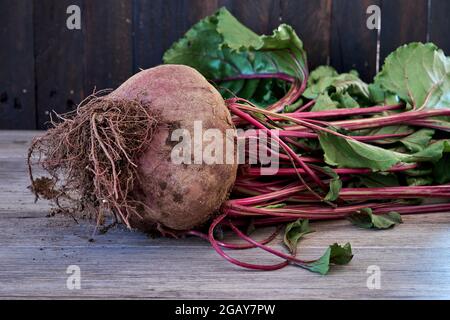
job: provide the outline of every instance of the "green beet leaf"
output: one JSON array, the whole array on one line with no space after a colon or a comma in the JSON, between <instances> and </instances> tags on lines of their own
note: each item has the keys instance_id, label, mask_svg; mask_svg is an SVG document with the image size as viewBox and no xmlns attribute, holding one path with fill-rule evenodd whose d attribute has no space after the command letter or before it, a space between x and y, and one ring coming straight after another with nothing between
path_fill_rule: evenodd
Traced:
<instances>
[{"instance_id":1,"label":"green beet leaf","mask_svg":"<svg viewBox=\"0 0 450 320\"><path fill-rule=\"evenodd\" d=\"M400 141L409 151L414 152L419 152L426 148L428 145L433 136L435 131L431 129L421 129L406 137L401 139Z\"/></svg>"},{"instance_id":2,"label":"green beet leaf","mask_svg":"<svg viewBox=\"0 0 450 320\"><path fill-rule=\"evenodd\" d=\"M448 183L450 182L450 153L445 153L443 157L437 162L434 168L433 173L435 181L439 184L443 184Z\"/></svg>"},{"instance_id":3,"label":"green beet leaf","mask_svg":"<svg viewBox=\"0 0 450 320\"><path fill-rule=\"evenodd\" d=\"M450 140L446 139L444 140L439 140L429 145L420 151L409 156L405 160L409 162L431 162L435 163L439 161L443 157L445 153L450 153Z\"/></svg>"},{"instance_id":4,"label":"green beet leaf","mask_svg":"<svg viewBox=\"0 0 450 320\"><path fill-rule=\"evenodd\" d=\"M413 177L421 177L425 176L430 175L433 173L433 169L431 168L414 168L416 169L411 169L403 171L403 174Z\"/></svg>"},{"instance_id":5,"label":"green beet leaf","mask_svg":"<svg viewBox=\"0 0 450 320\"><path fill-rule=\"evenodd\" d=\"M370 96L367 84L360 79L357 72L353 70L353 72L341 74L334 79L333 85L337 93L343 93L352 90L354 94L360 94L368 99Z\"/></svg>"},{"instance_id":6,"label":"green beet leaf","mask_svg":"<svg viewBox=\"0 0 450 320\"><path fill-rule=\"evenodd\" d=\"M373 214L373 211L369 208L365 208L356 213L351 215L348 219L355 225L362 228L367 229L386 229L394 227L394 226L403 222L400 214L396 212L390 212L386 214L382 215L377 215Z\"/></svg>"},{"instance_id":7,"label":"green beet leaf","mask_svg":"<svg viewBox=\"0 0 450 320\"><path fill-rule=\"evenodd\" d=\"M319 135L319 142L325 154L325 161L328 165L349 168L368 168L374 171L384 171L407 158L409 156L403 154L385 149L358 141L349 139L326 132L321 132Z\"/></svg>"},{"instance_id":8,"label":"green beet leaf","mask_svg":"<svg viewBox=\"0 0 450 320\"><path fill-rule=\"evenodd\" d=\"M328 89L332 86L333 81L338 74L335 69L329 66L320 66L313 71L312 71L309 77L308 81L308 85L303 95L305 97L309 99L317 99L321 93L327 93Z\"/></svg>"},{"instance_id":9,"label":"green beet leaf","mask_svg":"<svg viewBox=\"0 0 450 320\"><path fill-rule=\"evenodd\" d=\"M329 185L329 190L327 194L324 199L327 201L334 201L338 199L342 186L342 181L339 176L332 168L326 167L321 167L320 170L324 172L326 174L331 178Z\"/></svg>"},{"instance_id":10,"label":"green beet leaf","mask_svg":"<svg viewBox=\"0 0 450 320\"><path fill-rule=\"evenodd\" d=\"M395 174L375 173L371 173L373 174L365 175L358 175L360 182L363 186L371 188L390 187L400 186L400 184L398 178Z\"/></svg>"},{"instance_id":11,"label":"green beet leaf","mask_svg":"<svg viewBox=\"0 0 450 320\"><path fill-rule=\"evenodd\" d=\"M332 67L326 66L320 66L312 72L308 81L308 86L303 95L305 97L309 99L318 99L320 95L326 93L330 94L335 93L343 95L347 92L349 96L356 95L360 95L366 98L370 97L368 85L360 79L356 71L352 71L349 73L338 74Z\"/></svg>"},{"instance_id":12,"label":"green beet leaf","mask_svg":"<svg viewBox=\"0 0 450 320\"><path fill-rule=\"evenodd\" d=\"M290 223L286 226L284 237L284 243L291 253L295 253L297 248L298 243L302 237L310 233L315 232L310 228L308 220L298 219L297 221Z\"/></svg>"},{"instance_id":13,"label":"green beet leaf","mask_svg":"<svg viewBox=\"0 0 450 320\"><path fill-rule=\"evenodd\" d=\"M258 208L271 209L276 209L285 207L287 205L284 203L278 203L280 204L276 204L264 206L254 206Z\"/></svg>"},{"instance_id":14,"label":"green beet leaf","mask_svg":"<svg viewBox=\"0 0 450 320\"><path fill-rule=\"evenodd\" d=\"M260 36L259 36L251 30L242 24L225 8L221 8L215 15L217 18L217 32L223 36L223 42L219 45L225 48L227 47L236 51L242 51L250 49L250 48L257 49L261 48L264 44L264 43Z\"/></svg>"},{"instance_id":15,"label":"green beet leaf","mask_svg":"<svg viewBox=\"0 0 450 320\"><path fill-rule=\"evenodd\" d=\"M306 55L301 41L290 26L282 24L270 36L258 35L243 25L226 9L222 8L212 15L202 20L196 24L163 55L164 63L188 65L196 69L208 79L213 80L218 83L218 87L225 98L234 95L255 101L263 106L275 102L286 93L287 87L285 81L274 79L242 79L243 77L254 76L258 74L281 74L303 81L302 69L306 69Z\"/></svg>"},{"instance_id":16,"label":"green beet leaf","mask_svg":"<svg viewBox=\"0 0 450 320\"><path fill-rule=\"evenodd\" d=\"M331 98L339 103L339 108L359 108L360 106L359 102L347 92L339 93L336 92L331 95Z\"/></svg>"},{"instance_id":17,"label":"green beet leaf","mask_svg":"<svg viewBox=\"0 0 450 320\"><path fill-rule=\"evenodd\" d=\"M406 177L406 182L408 186L421 186L432 185L434 180L432 176L426 176L422 177Z\"/></svg>"},{"instance_id":18,"label":"green beet leaf","mask_svg":"<svg viewBox=\"0 0 450 320\"><path fill-rule=\"evenodd\" d=\"M312 262L299 265L302 267L309 270L323 275L327 274L329 270L331 265L343 265L349 263L353 257L350 242L342 246L336 243L331 245L319 259Z\"/></svg>"},{"instance_id":19,"label":"green beet leaf","mask_svg":"<svg viewBox=\"0 0 450 320\"><path fill-rule=\"evenodd\" d=\"M398 134L406 134L404 135L412 134L416 131L413 128L405 125L390 125L392 126L387 126L376 128L364 129L351 132L351 136L356 135L356 136L361 135L366 136L375 135ZM404 138L400 137L393 137L389 138L385 138L377 141L377 145L389 145L400 141Z\"/></svg>"},{"instance_id":20,"label":"green beet leaf","mask_svg":"<svg viewBox=\"0 0 450 320\"><path fill-rule=\"evenodd\" d=\"M308 80L308 86L312 87L313 86L317 84L322 80L328 78L332 78L338 76L338 73L333 67L329 66L320 66L311 72L311 73ZM323 90L327 89L323 86ZM322 90L317 91L322 93Z\"/></svg>"},{"instance_id":21,"label":"green beet leaf","mask_svg":"<svg viewBox=\"0 0 450 320\"><path fill-rule=\"evenodd\" d=\"M338 108L339 102L335 101L332 100L327 92L325 92L320 94L317 98L315 103L311 111L316 112L316 111L333 110Z\"/></svg>"},{"instance_id":22,"label":"green beet leaf","mask_svg":"<svg viewBox=\"0 0 450 320\"><path fill-rule=\"evenodd\" d=\"M387 57L381 72L375 77L375 84L391 92L396 94L410 105L416 108L441 108L450 107L450 58L446 57L444 53L431 43L424 44L420 43L410 43L399 48Z\"/></svg>"},{"instance_id":23,"label":"green beet leaf","mask_svg":"<svg viewBox=\"0 0 450 320\"><path fill-rule=\"evenodd\" d=\"M368 85L369 95L370 95L370 99L374 104L383 105L394 105L399 103L400 101L399 97L396 94L392 93L387 90L383 88L377 83L373 83Z\"/></svg>"}]
</instances>

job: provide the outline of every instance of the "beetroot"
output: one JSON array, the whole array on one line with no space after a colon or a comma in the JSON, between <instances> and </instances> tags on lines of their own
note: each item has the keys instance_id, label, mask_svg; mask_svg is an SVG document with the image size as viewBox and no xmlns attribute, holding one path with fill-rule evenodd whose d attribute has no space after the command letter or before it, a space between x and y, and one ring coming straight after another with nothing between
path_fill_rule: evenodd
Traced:
<instances>
[{"instance_id":1,"label":"beetroot","mask_svg":"<svg viewBox=\"0 0 450 320\"><path fill-rule=\"evenodd\" d=\"M183 129L193 136L194 121L200 121L204 130L214 128L223 132L234 127L228 110L221 96L200 73L190 67L179 65L164 65L142 71L132 77L115 90L106 95L93 95L81 104L74 113L58 117L63 120L33 142L29 157L32 186L36 195L53 200L61 210L92 212L101 220L107 212L111 212L128 226L147 231L161 226L176 230L188 230L205 222L215 213L226 199L236 177L237 164L177 164L172 162L171 155L175 142L170 139L174 129ZM31 170L31 158L33 154L40 155L38 162L52 177L34 179Z\"/></svg>"}]
</instances>

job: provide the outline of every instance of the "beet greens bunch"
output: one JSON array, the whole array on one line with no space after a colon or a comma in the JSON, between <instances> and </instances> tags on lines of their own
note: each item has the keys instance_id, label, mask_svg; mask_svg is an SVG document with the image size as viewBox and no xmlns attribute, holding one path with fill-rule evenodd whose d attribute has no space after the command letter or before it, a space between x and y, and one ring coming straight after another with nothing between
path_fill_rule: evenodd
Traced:
<instances>
[{"instance_id":1,"label":"beet greens bunch","mask_svg":"<svg viewBox=\"0 0 450 320\"><path fill-rule=\"evenodd\" d=\"M261 164L242 165L232 195L222 208L222 214L212 222L208 235L195 230L188 233L206 238L223 257L240 266L253 269L272 270L292 264L323 274L327 272L330 264L346 264L352 257L350 245L331 245L320 259L306 262L295 257L298 240L311 231L308 220L347 219L357 226L370 229L386 229L402 222L401 215L440 212L450 212L450 89L450 59L433 44L412 43L401 47L388 56L381 71L370 85L363 82L356 71L340 74L330 66L321 66L309 74L306 55L301 41L290 26L282 25L270 36L259 36L241 24L224 8L199 22L166 52L164 62L191 65L216 84L223 95L238 127L266 133L280 145L279 169L275 175L263 175ZM256 265L239 261L229 256L223 249L244 249L258 247L279 257L284 261L274 265ZM243 231L250 226L278 226L276 231L267 239L257 242ZM229 244L215 239L217 226L229 228L248 244L243 245ZM280 230L282 224L286 224L284 242L290 253L278 251L266 246ZM278 134L270 136L274 129ZM431 202L424 199L436 199Z\"/></svg>"}]
</instances>

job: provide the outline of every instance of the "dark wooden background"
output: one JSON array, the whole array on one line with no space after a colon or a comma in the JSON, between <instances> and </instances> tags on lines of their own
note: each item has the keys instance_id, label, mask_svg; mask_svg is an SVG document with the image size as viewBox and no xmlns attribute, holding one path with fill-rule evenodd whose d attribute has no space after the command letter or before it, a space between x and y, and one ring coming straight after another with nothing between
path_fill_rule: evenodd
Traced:
<instances>
[{"instance_id":1,"label":"dark wooden background","mask_svg":"<svg viewBox=\"0 0 450 320\"><path fill-rule=\"evenodd\" d=\"M386 55L401 44L413 41L433 41L450 55L450 0L121 0L0 0L0 129L43 129L49 117L49 111L65 112L70 110L95 88L114 88L140 69L160 64L163 52L195 22L224 5L244 23L258 33L269 33L282 22L292 25L305 43L309 55L310 67L329 63L342 72L356 67L364 79L370 80L376 72L377 61L382 62ZM366 8L372 4L380 5L382 13L382 32L366 29ZM73 3L81 7L82 30L68 30L66 26L66 8ZM380 54L377 60L377 46Z\"/></svg>"}]
</instances>

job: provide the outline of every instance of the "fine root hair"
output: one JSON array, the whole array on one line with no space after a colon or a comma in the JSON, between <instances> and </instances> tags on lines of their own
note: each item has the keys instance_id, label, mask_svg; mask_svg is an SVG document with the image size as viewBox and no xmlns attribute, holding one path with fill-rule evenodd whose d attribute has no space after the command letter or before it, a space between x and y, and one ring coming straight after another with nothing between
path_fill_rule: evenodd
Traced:
<instances>
[{"instance_id":1,"label":"fine root hair","mask_svg":"<svg viewBox=\"0 0 450 320\"><path fill-rule=\"evenodd\" d=\"M97 223L101 224L106 214L111 214L129 227L132 214L140 217L139 209L145 205L133 197L133 190L138 182L138 159L146 151L158 124L158 117L150 112L144 104L136 100L112 99L104 91L95 93L84 100L74 111L61 115L56 114L56 120L50 119L51 127L45 134L34 139L28 151L28 164L31 188L37 198L43 198L52 201L58 210L66 213L88 215L97 219ZM46 173L44 177L35 178L32 171L35 166L41 167Z\"/></svg>"}]
</instances>

